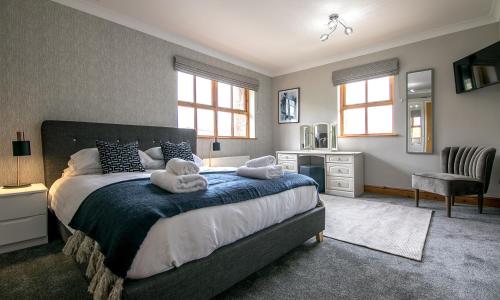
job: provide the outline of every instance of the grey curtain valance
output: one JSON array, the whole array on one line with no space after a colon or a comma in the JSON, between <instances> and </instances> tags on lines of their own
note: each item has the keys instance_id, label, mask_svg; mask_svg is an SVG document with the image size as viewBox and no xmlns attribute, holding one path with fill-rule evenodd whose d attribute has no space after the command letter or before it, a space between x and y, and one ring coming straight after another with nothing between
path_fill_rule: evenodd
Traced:
<instances>
[{"instance_id":1,"label":"grey curtain valance","mask_svg":"<svg viewBox=\"0 0 500 300\"><path fill-rule=\"evenodd\" d=\"M259 81L253 78L245 76L229 71L180 56L174 56L174 66L175 70L206 78L219 81L228 84L257 91L259 86Z\"/></svg>"},{"instance_id":2,"label":"grey curtain valance","mask_svg":"<svg viewBox=\"0 0 500 300\"><path fill-rule=\"evenodd\" d=\"M399 62L398 58L394 58L386 60L371 63L354 67L335 71L332 74L333 85L339 85L353 82L398 74L399 72Z\"/></svg>"}]
</instances>

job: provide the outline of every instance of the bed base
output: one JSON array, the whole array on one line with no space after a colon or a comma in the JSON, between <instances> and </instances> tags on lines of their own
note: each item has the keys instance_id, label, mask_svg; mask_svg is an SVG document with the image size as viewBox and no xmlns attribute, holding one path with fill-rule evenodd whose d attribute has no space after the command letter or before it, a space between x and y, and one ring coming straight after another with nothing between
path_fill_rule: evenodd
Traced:
<instances>
[{"instance_id":1,"label":"bed base","mask_svg":"<svg viewBox=\"0 0 500 300\"><path fill-rule=\"evenodd\" d=\"M187 263L178 268L143 279L137 280L125 280L122 299L152 299L156 298L169 299L209 299L224 291L253 273L264 267L314 236L318 242L323 241L323 231L325 227L325 207L318 207L293 217L283 222L272 226L231 244L218 249L208 257ZM59 222L57 227L64 241L72 234ZM80 266L83 272L86 266Z\"/></svg>"}]
</instances>

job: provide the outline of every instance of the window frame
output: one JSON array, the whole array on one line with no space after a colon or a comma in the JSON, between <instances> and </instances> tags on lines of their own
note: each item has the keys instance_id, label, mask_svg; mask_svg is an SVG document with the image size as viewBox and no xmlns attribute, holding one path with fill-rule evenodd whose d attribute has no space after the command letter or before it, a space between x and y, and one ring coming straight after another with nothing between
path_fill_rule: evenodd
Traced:
<instances>
[{"instance_id":1,"label":"window frame","mask_svg":"<svg viewBox=\"0 0 500 300\"><path fill-rule=\"evenodd\" d=\"M339 94L340 92L339 103L340 131L339 137L345 138L346 137L361 137L384 136L395 136L398 134L394 132L394 114L395 92L395 88L394 84L395 80L395 75L381 77L389 77L390 100L385 100L372 102L368 102L368 80L364 80L365 84L365 103L351 104L349 105L345 104L346 98L346 84L339 85ZM368 108L370 107L387 106L390 105L392 109L392 129L390 133L368 133ZM364 108L365 112L365 130L363 134L344 134L344 111L350 109L354 109L357 108Z\"/></svg>"},{"instance_id":2,"label":"window frame","mask_svg":"<svg viewBox=\"0 0 500 300\"><path fill-rule=\"evenodd\" d=\"M219 107L218 102L218 81L183 72L183 73L188 74L193 76L193 102L184 101L180 99L177 99L177 106L193 108L194 110L194 129L197 133L197 138L204 139L257 139L250 137L250 89L244 88L221 82L230 86L230 96L231 108ZM214 111L214 135L199 135L198 130L197 109L205 109ZM196 102L196 78L199 77L211 81L211 89L212 93L211 98L211 104L201 104ZM231 113L231 136L219 136L218 131L218 112L226 112ZM245 115L246 121L246 129L245 136L234 136L234 115L236 114ZM234 87L245 89L243 95L245 103L245 108L241 109L233 108L234 105L233 100L233 93ZM179 77L177 73L177 81Z\"/></svg>"}]
</instances>

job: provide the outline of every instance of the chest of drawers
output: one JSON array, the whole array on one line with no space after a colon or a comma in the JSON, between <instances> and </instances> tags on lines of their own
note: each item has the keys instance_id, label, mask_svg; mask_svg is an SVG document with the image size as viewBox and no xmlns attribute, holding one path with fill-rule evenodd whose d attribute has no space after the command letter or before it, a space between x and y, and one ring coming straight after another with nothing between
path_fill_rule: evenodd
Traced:
<instances>
[{"instance_id":1,"label":"chest of drawers","mask_svg":"<svg viewBox=\"0 0 500 300\"><path fill-rule=\"evenodd\" d=\"M328 194L349 197L356 197L360 195L364 192L364 180L363 157L362 153L354 153L352 154L338 154L326 155L325 163L326 193Z\"/></svg>"},{"instance_id":2,"label":"chest of drawers","mask_svg":"<svg viewBox=\"0 0 500 300\"><path fill-rule=\"evenodd\" d=\"M45 243L47 243L47 188L42 184L34 184L28 187L12 189L0 188L0 253L8 252Z\"/></svg>"}]
</instances>

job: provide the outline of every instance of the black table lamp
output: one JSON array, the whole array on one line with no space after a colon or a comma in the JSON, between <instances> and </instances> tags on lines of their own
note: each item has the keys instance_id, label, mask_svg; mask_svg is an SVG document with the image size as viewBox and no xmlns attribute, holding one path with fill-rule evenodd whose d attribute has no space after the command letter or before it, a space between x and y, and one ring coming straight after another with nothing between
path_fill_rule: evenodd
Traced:
<instances>
[{"instance_id":1,"label":"black table lamp","mask_svg":"<svg viewBox=\"0 0 500 300\"><path fill-rule=\"evenodd\" d=\"M4 186L4 188L17 188L30 186L32 184L20 184L20 179L19 175L20 167L20 157L23 156L27 156L31 155L30 142L31 141L28 141L24 140L24 132L17 132L17 140L12 142L13 152L13 157L14 155L17 159L17 181L16 185L12 185Z\"/></svg>"}]
</instances>

